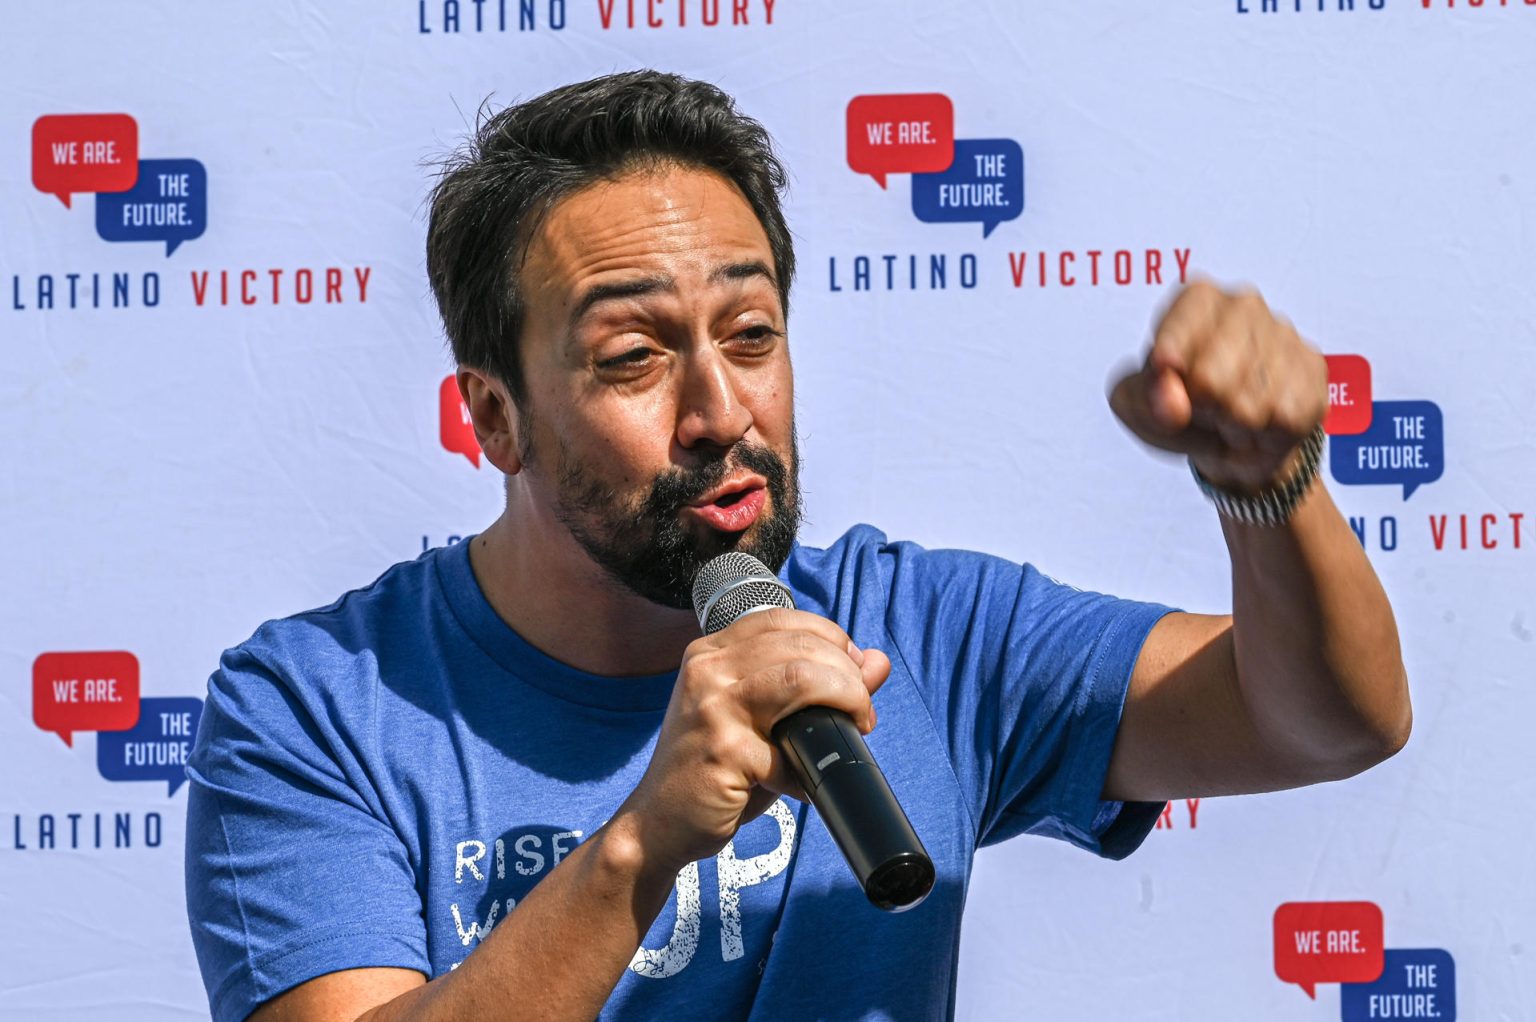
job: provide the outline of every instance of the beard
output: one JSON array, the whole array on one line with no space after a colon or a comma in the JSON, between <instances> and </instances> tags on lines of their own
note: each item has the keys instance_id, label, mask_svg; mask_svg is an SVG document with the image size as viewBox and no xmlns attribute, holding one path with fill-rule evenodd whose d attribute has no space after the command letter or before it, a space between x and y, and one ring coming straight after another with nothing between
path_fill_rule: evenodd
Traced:
<instances>
[{"instance_id":1,"label":"beard","mask_svg":"<svg viewBox=\"0 0 1536 1022\"><path fill-rule=\"evenodd\" d=\"M580 459L571 456L562 439L557 439L556 500L555 514L589 555L617 584L652 602L672 609L692 609L692 586L702 566L723 552L738 551L754 556L776 574L791 552L802 516L798 477L798 438L792 430L789 465L768 447L743 440L690 468L672 468L654 478L644 493L628 498L594 476ZM765 479L769 503L752 526L740 533L726 533L703 526L692 530L683 523L682 510L724 481L733 471L753 470Z\"/></svg>"}]
</instances>

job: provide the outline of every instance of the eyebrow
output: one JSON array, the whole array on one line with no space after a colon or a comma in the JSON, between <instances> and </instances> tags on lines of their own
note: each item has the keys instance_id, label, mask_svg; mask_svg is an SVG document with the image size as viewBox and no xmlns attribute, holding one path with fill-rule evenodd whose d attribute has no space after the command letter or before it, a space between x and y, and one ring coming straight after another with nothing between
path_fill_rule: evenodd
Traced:
<instances>
[{"instance_id":1,"label":"eyebrow","mask_svg":"<svg viewBox=\"0 0 1536 1022\"><path fill-rule=\"evenodd\" d=\"M603 302L637 297L662 292L675 291L675 281L668 275L655 275L619 283L594 285L584 293L573 309L570 320L572 324L579 322L591 308Z\"/></svg>"},{"instance_id":2,"label":"eyebrow","mask_svg":"<svg viewBox=\"0 0 1536 1022\"><path fill-rule=\"evenodd\" d=\"M727 281L745 280L757 276L763 277L777 289L777 281L771 269L761 260L751 260L721 266L712 272L708 283L715 284Z\"/></svg>"},{"instance_id":3,"label":"eyebrow","mask_svg":"<svg viewBox=\"0 0 1536 1022\"><path fill-rule=\"evenodd\" d=\"M671 276L660 274L617 283L596 285L586 290L573 309L570 320L572 324L579 322L594 306L607 301L628 299L659 293L675 292L677 284ZM769 267L759 259L722 265L711 272L707 282L712 285L730 281L745 280L761 276L776 288L777 281Z\"/></svg>"}]
</instances>

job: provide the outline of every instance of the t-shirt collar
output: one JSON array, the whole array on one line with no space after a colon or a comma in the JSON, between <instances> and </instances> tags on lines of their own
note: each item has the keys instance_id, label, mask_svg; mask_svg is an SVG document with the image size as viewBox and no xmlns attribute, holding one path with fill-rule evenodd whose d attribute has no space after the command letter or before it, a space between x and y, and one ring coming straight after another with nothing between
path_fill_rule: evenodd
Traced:
<instances>
[{"instance_id":1,"label":"t-shirt collar","mask_svg":"<svg viewBox=\"0 0 1536 1022\"><path fill-rule=\"evenodd\" d=\"M469 555L473 535L438 551L435 559L438 580L445 598L461 626L492 660L522 681L560 699L585 706L622 711L661 711L667 706L677 675L676 670L657 675L616 677L588 673L561 662L534 647L500 618L485 596L474 575Z\"/></svg>"}]
</instances>

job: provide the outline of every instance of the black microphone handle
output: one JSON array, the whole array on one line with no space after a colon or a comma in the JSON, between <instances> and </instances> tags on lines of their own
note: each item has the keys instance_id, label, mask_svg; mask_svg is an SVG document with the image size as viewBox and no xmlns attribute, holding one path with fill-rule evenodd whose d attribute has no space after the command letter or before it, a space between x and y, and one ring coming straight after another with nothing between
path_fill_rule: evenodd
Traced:
<instances>
[{"instance_id":1,"label":"black microphone handle","mask_svg":"<svg viewBox=\"0 0 1536 1022\"><path fill-rule=\"evenodd\" d=\"M935 882L934 866L858 730L846 712L825 707L808 707L786 717L775 725L771 735L847 861L871 903L885 911L900 912L918 905L927 895Z\"/></svg>"}]
</instances>

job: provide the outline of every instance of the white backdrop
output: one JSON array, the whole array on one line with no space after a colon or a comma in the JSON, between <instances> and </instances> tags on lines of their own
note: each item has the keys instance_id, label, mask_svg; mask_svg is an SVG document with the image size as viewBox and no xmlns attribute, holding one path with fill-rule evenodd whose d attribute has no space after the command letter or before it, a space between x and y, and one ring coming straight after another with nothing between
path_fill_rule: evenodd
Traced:
<instances>
[{"instance_id":1,"label":"white backdrop","mask_svg":"<svg viewBox=\"0 0 1536 1022\"><path fill-rule=\"evenodd\" d=\"M1325 352L1365 358L1372 380L1346 380L1367 446L1407 447L1428 468L1361 470L1360 440L1334 439L1329 478L1398 608L1418 722L1404 753L1355 781L1308 791L1171 806L1166 826L1121 865L1031 838L980 856L962 946L960 1018L1365 1020L1374 993L1434 994L1435 1018L1536 1019L1536 881L1531 867L1536 638L1536 303L1536 4L1522 0L1254 0L973 2L840 0L381 0L103 4L55 0L7 8L0 34L0 435L4 440L0 622L0 1018L161 1019L207 1015L184 918L181 864L185 803L174 760L219 654L267 618L325 603L401 559L486 526L500 509L500 477L443 445L438 384L451 371L424 277L424 161L453 144L488 94L499 104L606 71L652 65L719 82L774 133L795 179L788 209L802 267L791 320L812 543L868 520L895 537L1002 553L1079 585L1211 611L1230 605L1220 531L1179 464L1143 453L1117 428L1102 398L1113 365L1137 354L1183 260L1225 282L1253 282ZM998 222L923 222L913 210L913 176L893 171L885 189L850 166L846 118L855 96L947 95L957 138L1017 142ZM1288 902L1368 902L1380 907L1387 971L1370 987L1340 986L1323 957L1276 966L1276 910ZM1288 968L1319 982L1311 1001Z\"/></svg>"}]
</instances>

